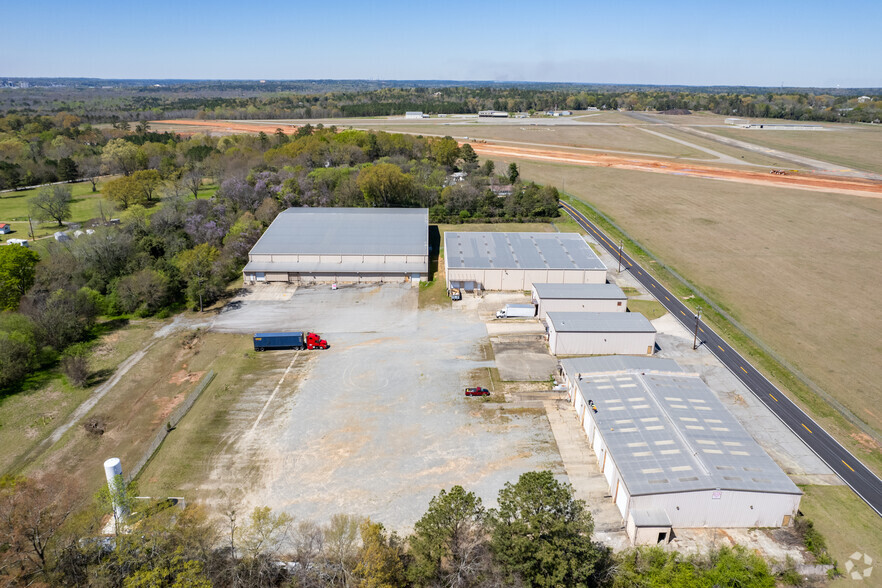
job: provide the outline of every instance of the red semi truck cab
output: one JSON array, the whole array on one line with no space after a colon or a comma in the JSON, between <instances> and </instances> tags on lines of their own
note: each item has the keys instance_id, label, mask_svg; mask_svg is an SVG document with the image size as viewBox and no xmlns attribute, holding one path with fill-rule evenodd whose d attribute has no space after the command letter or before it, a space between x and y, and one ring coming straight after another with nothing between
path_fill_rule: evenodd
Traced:
<instances>
[{"instance_id":1,"label":"red semi truck cab","mask_svg":"<svg viewBox=\"0 0 882 588\"><path fill-rule=\"evenodd\" d=\"M319 335L315 333L309 332L306 335L306 349L328 349L329 345L326 340L321 339Z\"/></svg>"}]
</instances>

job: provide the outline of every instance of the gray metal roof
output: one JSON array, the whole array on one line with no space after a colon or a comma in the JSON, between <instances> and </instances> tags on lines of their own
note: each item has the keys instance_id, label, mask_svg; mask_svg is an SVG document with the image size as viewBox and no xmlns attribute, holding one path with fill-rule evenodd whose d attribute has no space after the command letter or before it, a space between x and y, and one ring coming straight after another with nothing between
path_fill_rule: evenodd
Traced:
<instances>
[{"instance_id":1,"label":"gray metal roof","mask_svg":"<svg viewBox=\"0 0 882 588\"><path fill-rule=\"evenodd\" d=\"M654 374L633 372L613 374L606 373L584 374L577 386L585 401L592 400L599 412L589 411L631 496L705 490L749 491L800 494L800 490L762 449L698 376L686 374Z\"/></svg>"},{"instance_id":2,"label":"gray metal roof","mask_svg":"<svg viewBox=\"0 0 882 588\"><path fill-rule=\"evenodd\" d=\"M322 274L393 273L412 274L419 273L424 274L428 272L428 263L424 258L421 262L411 261L381 262L360 263L356 262L333 263L311 262L274 262L257 259L246 264L243 272L248 273L258 272L269 273L285 273Z\"/></svg>"},{"instance_id":3,"label":"gray metal roof","mask_svg":"<svg viewBox=\"0 0 882 588\"><path fill-rule=\"evenodd\" d=\"M656 333L655 329L648 319L639 313L629 312L548 312L547 317L550 324L556 332L623 332Z\"/></svg>"},{"instance_id":4,"label":"gray metal roof","mask_svg":"<svg viewBox=\"0 0 882 588\"><path fill-rule=\"evenodd\" d=\"M671 527L672 525L667 513L663 510L657 509L635 509L630 512L636 527Z\"/></svg>"},{"instance_id":5,"label":"gray metal roof","mask_svg":"<svg viewBox=\"0 0 882 588\"><path fill-rule=\"evenodd\" d=\"M603 299L622 300L626 299L627 297L620 287L614 284L579 284L573 283L569 284L557 283L533 283L533 287L536 291L540 299L550 299L599 300Z\"/></svg>"},{"instance_id":6,"label":"gray metal roof","mask_svg":"<svg viewBox=\"0 0 882 588\"><path fill-rule=\"evenodd\" d=\"M580 357L561 359L560 363L567 375L572 379L578 374L607 373L632 370L642 372L678 372L682 374L683 370L674 360L656 357L620 355L606 356Z\"/></svg>"},{"instance_id":7,"label":"gray metal roof","mask_svg":"<svg viewBox=\"0 0 882 588\"><path fill-rule=\"evenodd\" d=\"M289 208L280 213L252 249L249 254L305 254L428 255L428 210L419 208L407 209L373 208L305 208Z\"/></svg>"},{"instance_id":8,"label":"gray metal roof","mask_svg":"<svg viewBox=\"0 0 882 588\"><path fill-rule=\"evenodd\" d=\"M523 233L501 232L446 232L444 237L445 257L448 267L462 269L561 269L606 270L606 267L578 233Z\"/></svg>"}]
</instances>

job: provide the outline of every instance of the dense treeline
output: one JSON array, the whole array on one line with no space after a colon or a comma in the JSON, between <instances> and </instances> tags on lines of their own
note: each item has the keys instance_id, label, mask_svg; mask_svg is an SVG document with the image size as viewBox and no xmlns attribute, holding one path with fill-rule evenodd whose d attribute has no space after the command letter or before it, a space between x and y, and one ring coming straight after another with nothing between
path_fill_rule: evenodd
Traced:
<instances>
[{"instance_id":1,"label":"dense treeline","mask_svg":"<svg viewBox=\"0 0 882 588\"><path fill-rule=\"evenodd\" d=\"M84 134L64 134L76 126L51 126L54 120L44 117L20 125L22 142L30 126L49 125L32 141L71 144L73 161L90 173L95 190L99 171L118 176L103 183L102 194L116 206L91 222L94 228L72 240L50 241L41 260L35 252L16 246L0 246L0 311L0 369L0 390L15 387L36 369L60 365L72 385L89 383L88 342L99 333L98 317L141 317L178 311L186 306L199 310L219 299L227 284L239 274L251 247L281 210L291 207L427 207L433 222L460 222L474 219L519 221L558 217L558 190L519 182L516 165L509 167L507 176L497 176L491 160L479 166L475 152L449 137L428 139L414 136L303 126L293 138L282 133L217 137L197 136L186 140L170 135L151 133L144 123L134 133L112 128L113 138L90 131L90 146L80 141ZM70 186L58 185L43 187L28 201L32 217L62 228L70 216ZM198 197L206 178L219 186L212 199ZM504 185L506 194L498 197L491 188ZM107 219L119 215L118 225Z\"/></svg>"},{"instance_id":2,"label":"dense treeline","mask_svg":"<svg viewBox=\"0 0 882 588\"><path fill-rule=\"evenodd\" d=\"M387 532L381 523L350 515L336 515L323 526L262 507L243 513L234 501L227 501L219 519L211 519L198 504L179 510L167 502L147 503L137 501L135 487L101 492L92 507L75 512L62 478L4 480L0 486L0 581L6 586L46 585L61 586L85 585L115 587L256 587L293 586L306 588L332 586L370 588L439 587L591 587L625 588L678 586L683 588L728 587L774 588L777 580L762 557L738 547L709 551L706 555L685 556L658 548L632 549L616 555L593 538L594 523L585 503L574 498L571 485L559 482L549 471L524 473L516 483L509 482L499 491L497 508L487 510L478 496L457 486L434 497L408 537ZM111 500L132 512L115 524L115 533L103 534ZM783 567L776 576L786 583L803 581L791 568Z\"/></svg>"},{"instance_id":3,"label":"dense treeline","mask_svg":"<svg viewBox=\"0 0 882 588\"><path fill-rule=\"evenodd\" d=\"M194 82L161 87L89 88L74 87L0 90L0 112L50 116L62 112L70 112L91 123L194 117L211 119L302 118L400 115L409 110L418 110L429 113L474 113L488 109L522 112L561 109L579 110L588 108L661 111L673 109L706 110L717 114L813 121L872 122L882 117L882 95L877 90L869 91L869 100L859 100L859 93L829 89L687 88L632 87L564 84L439 84L432 86L405 83L300 83L270 82L263 84L248 83Z\"/></svg>"}]
</instances>

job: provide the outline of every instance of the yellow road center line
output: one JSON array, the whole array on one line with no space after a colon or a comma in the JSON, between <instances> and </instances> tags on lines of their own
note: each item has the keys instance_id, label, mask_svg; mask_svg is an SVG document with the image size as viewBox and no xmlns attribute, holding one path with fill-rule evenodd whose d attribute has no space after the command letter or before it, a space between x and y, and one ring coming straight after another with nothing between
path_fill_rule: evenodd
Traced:
<instances>
[{"instance_id":1,"label":"yellow road center line","mask_svg":"<svg viewBox=\"0 0 882 588\"><path fill-rule=\"evenodd\" d=\"M703 334L704 332L703 328L699 327L699 329Z\"/></svg>"},{"instance_id":2,"label":"yellow road center line","mask_svg":"<svg viewBox=\"0 0 882 588\"><path fill-rule=\"evenodd\" d=\"M719 344L718 347L722 353L723 352L725 351Z\"/></svg>"},{"instance_id":3,"label":"yellow road center line","mask_svg":"<svg viewBox=\"0 0 882 588\"><path fill-rule=\"evenodd\" d=\"M768 395L775 401L778 402L777 398L776 398L771 394Z\"/></svg>"},{"instance_id":4,"label":"yellow road center line","mask_svg":"<svg viewBox=\"0 0 882 588\"><path fill-rule=\"evenodd\" d=\"M810 433L812 433L812 432L805 424L801 423L804 428Z\"/></svg>"},{"instance_id":5,"label":"yellow road center line","mask_svg":"<svg viewBox=\"0 0 882 588\"><path fill-rule=\"evenodd\" d=\"M743 372L748 373L746 369L742 366L739 367L743 370L741 371L745 371Z\"/></svg>"},{"instance_id":6,"label":"yellow road center line","mask_svg":"<svg viewBox=\"0 0 882 588\"><path fill-rule=\"evenodd\" d=\"M855 472L855 470L847 463L843 460L841 460L844 465L850 470L853 472Z\"/></svg>"}]
</instances>

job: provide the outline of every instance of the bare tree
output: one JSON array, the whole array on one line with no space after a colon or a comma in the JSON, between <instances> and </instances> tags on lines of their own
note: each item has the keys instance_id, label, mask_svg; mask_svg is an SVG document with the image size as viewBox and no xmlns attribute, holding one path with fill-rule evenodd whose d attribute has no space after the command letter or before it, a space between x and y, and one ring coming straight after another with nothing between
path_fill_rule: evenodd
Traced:
<instances>
[{"instance_id":1,"label":"bare tree","mask_svg":"<svg viewBox=\"0 0 882 588\"><path fill-rule=\"evenodd\" d=\"M77 493L68 479L48 475L37 479L18 481L0 490L0 545L5 546L0 551L0 569L4 575L9 575L28 585L47 575L49 563L49 555L63 525L73 511Z\"/></svg>"},{"instance_id":2,"label":"bare tree","mask_svg":"<svg viewBox=\"0 0 882 588\"><path fill-rule=\"evenodd\" d=\"M90 182L92 187L92 193L97 192L97 184L98 180L101 175L101 170L102 164L100 156L95 155L91 155L77 160L77 165L82 177Z\"/></svg>"},{"instance_id":3,"label":"bare tree","mask_svg":"<svg viewBox=\"0 0 882 588\"><path fill-rule=\"evenodd\" d=\"M202 184L203 176L203 172L199 166L192 166L182 177L183 183L193 195L195 199L198 199L198 191Z\"/></svg>"},{"instance_id":4,"label":"bare tree","mask_svg":"<svg viewBox=\"0 0 882 588\"><path fill-rule=\"evenodd\" d=\"M72 198L71 187L62 185L53 185L40 188L37 194L29 200L29 206L31 215L40 220L47 221L53 220L57 222L59 227L63 226L63 220L70 218L71 214L70 206Z\"/></svg>"}]
</instances>

